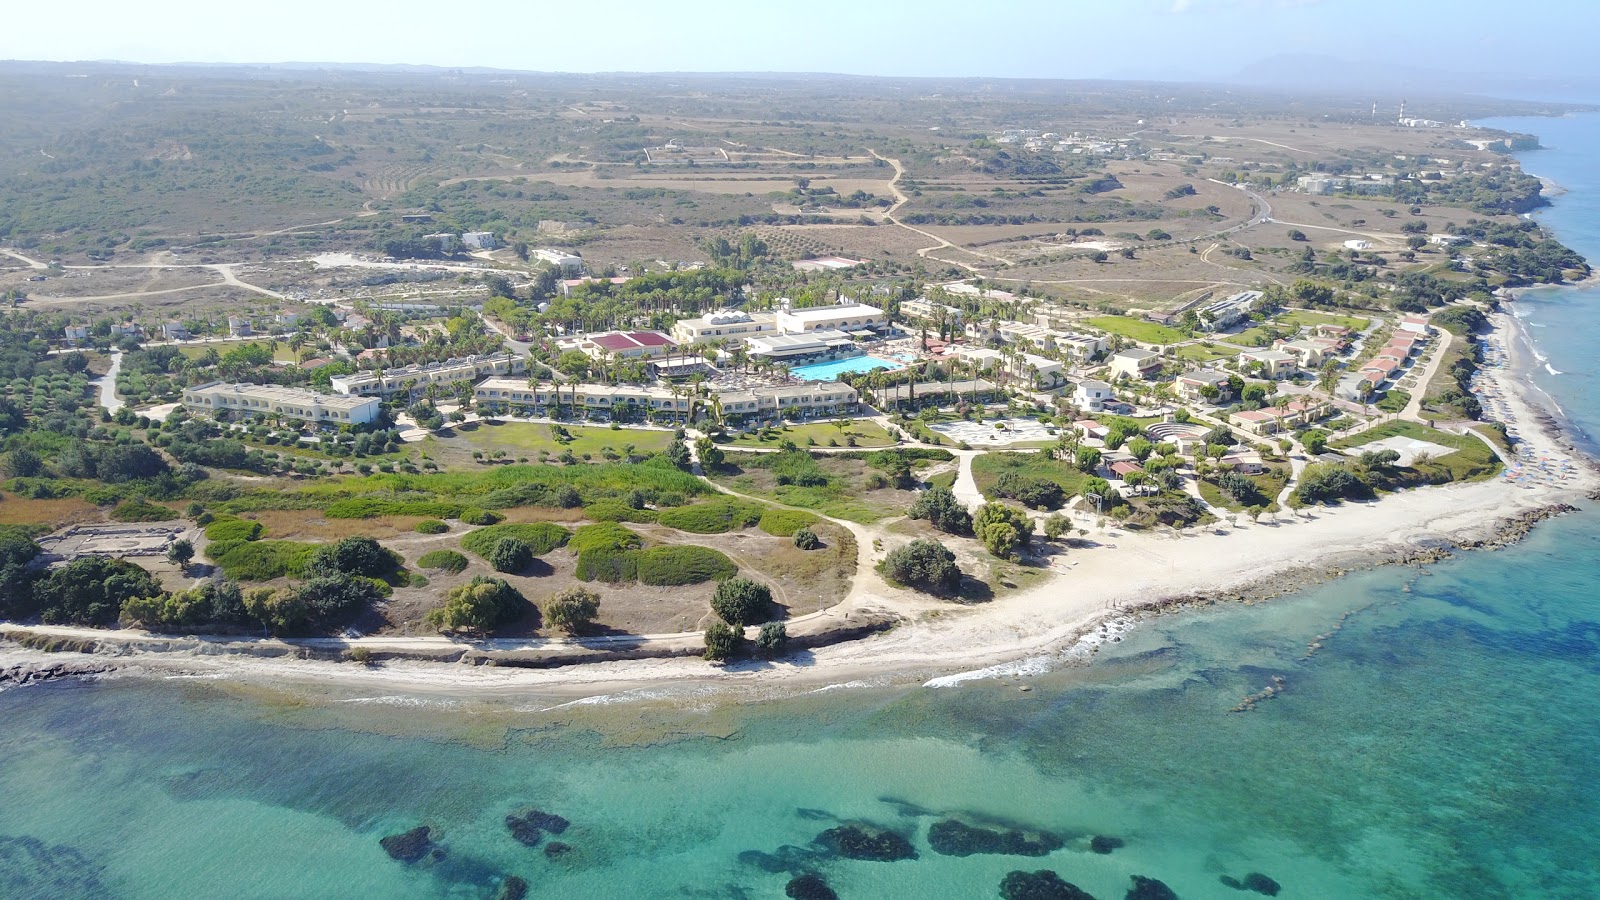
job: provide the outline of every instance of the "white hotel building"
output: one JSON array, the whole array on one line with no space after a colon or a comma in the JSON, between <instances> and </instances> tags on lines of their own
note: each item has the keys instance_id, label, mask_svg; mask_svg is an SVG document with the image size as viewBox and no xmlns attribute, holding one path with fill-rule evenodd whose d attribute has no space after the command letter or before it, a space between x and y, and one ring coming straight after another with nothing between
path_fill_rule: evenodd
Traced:
<instances>
[{"instance_id":1,"label":"white hotel building","mask_svg":"<svg viewBox=\"0 0 1600 900\"><path fill-rule=\"evenodd\" d=\"M377 418L380 402L375 398L320 394L312 391L275 385L261 385L241 383L212 382L184 389L182 403L190 412L215 415L224 410L247 415L282 416L319 424L340 424L357 425L370 423Z\"/></svg>"},{"instance_id":2,"label":"white hotel building","mask_svg":"<svg viewBox=\"0 0 1600 900\"><path fill-rule=\"evenodd\" d=\"M422 391L432 384L451 384L461 381L473 381L487 376L514 375L526 371L526 359L508 352L451 359L443 362L367 371L333 377L330 383L333 389L340 394L384 397L406 388L409 382L413 391Z\"/></svg>"}]
</instances>

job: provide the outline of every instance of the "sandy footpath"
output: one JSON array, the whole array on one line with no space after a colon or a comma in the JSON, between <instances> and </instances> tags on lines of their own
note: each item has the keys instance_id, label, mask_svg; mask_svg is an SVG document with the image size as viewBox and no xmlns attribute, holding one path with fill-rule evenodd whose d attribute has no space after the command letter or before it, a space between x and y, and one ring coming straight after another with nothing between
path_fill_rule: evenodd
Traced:
<instances>
[{"instance_id":1,"label":"sandy footpath","mask_svg":"<svg viewBox=\"0 0 1600 900\"><path fill-rule=\"evenodd\" d=\"M238 680L346 694L354 693L528 698L532 705L688 696L726 690L745 696L792 693L852 682L948 684L978 674L1000 674L1022 665L1048 665L1080 656L1093 644L1136 620L1138 610L1190 595L1225 600L1241 595L1285 592L1317 577L1385 562L1440 541L1487 539L1508 519L1556 504L1581 502L1600 482L1591 466L1565 445L1521 373L1532 360L1507 317L1496 316L1497 339L1511 357L1509 366L1488 372L1529 448L1540 455L1577 461L1576 474L1563 484L1512 484L1504 480L1408 490L1377 501L1280 515L1180 536L1118 532L1057 557L1047 582L986 604L965 607L932 601L913 604L863 594L829 613L845 617L855 610L881 605L908 619L887 634L814 649L791 661L742 663L719 670L694 657L589 663L553 669L528 669L392 660L371 669L353 664L223 653L198 645L192 652L123 652L115 661L151 675ZM23 630L102 639L102 647L115 643L117 633L31 627ZM0 667L45 656L34 651L0 650Z\"/></svg>"}]
</instances>

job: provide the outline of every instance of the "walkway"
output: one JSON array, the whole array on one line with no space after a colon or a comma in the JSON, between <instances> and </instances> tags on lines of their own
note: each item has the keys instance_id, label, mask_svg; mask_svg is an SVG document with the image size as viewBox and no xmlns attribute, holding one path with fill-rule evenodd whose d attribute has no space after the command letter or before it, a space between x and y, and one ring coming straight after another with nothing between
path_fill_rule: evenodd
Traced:
<instances>
[{"instance_id":1,"label":"walkway","mask_svg":"<svg viewBox=\"0 0 1600 900\"><path fill-rule=\"evenodd\" d=\"M114 414L127 404L116 396L116 383L122 365L123 353L119 350L112 350L111 355L111 364L106 374L91 380L91 384L97 384L99 391L100 405L109 413Z\"/></svg>"}]
</instances>

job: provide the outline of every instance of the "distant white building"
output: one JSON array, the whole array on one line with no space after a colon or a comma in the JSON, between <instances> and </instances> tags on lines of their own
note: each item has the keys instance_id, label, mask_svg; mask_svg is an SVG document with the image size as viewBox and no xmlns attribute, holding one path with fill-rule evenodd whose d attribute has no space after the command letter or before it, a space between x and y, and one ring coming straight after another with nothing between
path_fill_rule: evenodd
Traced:
<instances>
[{"instance_id":1,"label":"distant white building","mask_svg":"<svg viewBox=\"0 0 1600 900\"><path fill-rule=\"evenodd\" d=\"M1087 380L1079 383L1073 395L1075 405L1084 410L1094 412L1103 410L1105 401L1112 400L1114 396L1111 386L1106 382L1095 380Z\"/></svg>"},{"instance_id":2,"label":"distant white building","mask_svg":"<svg viewBox=\"0 0 1600 900\"><path fill-rule=\"evenodd\" d=\"M511 353L505 352L451 359L443 362L414 365L334 376L330 382L332 388L340 394L366 396L386 396L405 389L416 391L425 390L431 384L449 385L456 382L476 380L487 376L515 374L526 371L526 359Z\"/></svg>"},{"instance_id":3,"label":"distant white building","mask_svg":"<svg viewBox=\"0 0 1600 900\"><path fill-rule=\"evenodd\" d=\"M1110 364L1112 378L1123 377L1133 380L1143 380L1154 376L1160 369L1162 365L1161 357L1156 352L1134 348L1119 351L1111 356Z\"/></svg>"},{"instance_id":4,"label":"distant white building","mask_svg":"<svg viewBox=\"0 0 1600 900\"><path fill-rule=\"evenodd\" d=\"M320 424L340 424L357 425L370 423L377 418L380 404L377 398L322 394L311 391L275 385L212 382L184 389L182 404L191 412L215 415L223 410L247 415L282 416Z\"/></svg>"},{"instance_id":5,"label":"distant white building","mask_svg":"<svg viewBox=\"0 0 1600 900\"><path fill-rule=\"evenodd\" d=\"M500 247L494 232L466 232L461 235L461 241L467 248L478 250L493 250Z\"/></svg>"},{"instance_id":6,"label":"distant white building","mask_svg":"<svg viewBox=\"0 0 1600 900\"><path fill-rule=\"evenodd\" d=\"M706 343L720 339L743 340L753 336L775 333L777 329L776 315L771 313L748 313L741 310L729 309L710 313L702 317L680 320L673 326L672 337L683 345Z\"/></svg>"},{"instance_id":7,"label":"distant white building","mask_svg":"<svg viewBox=\"0 0 1600 900\"><path fill-rule=\"evenodd\" d=\"M1366 251L1371 249L1372 243L1369 241L1361 239L1351 239L1343 242L1343 246L1347 249L1357 251Z\"/></svg>"},{"instance_id":8,"label":"distant white building","mask_svg":"<svg viewBox=\"0 0 1600 900\"><path fill-rule=\"evenodd\" d=\"M1263 292L1250 290L1236 293L1224 299L1212 303L1202 308L1197 314L1203 330L1216 331L1231 327L1245 320L1250 314L1263 296Z\"/></svg>"},{"instance_id":9,"label":"distant white building","mask_svg":"<svg viewBox=\"0 0 1600 900\"><path fill-rule=\"evenodd\" d=\"M566 251L549 248L539 248L532 251L531 255L540 261L551 264L559 269L564 273L576 276L582 274L584 267L584 262L581 256Z\"/></svg>"},{"instance_id":10,"label":"distant white building","mask_svg":"<svg viewBox=\"0 0 1600 900\"><path fill-rule=\"evenodd\" d=\"M823 331L847 331L875 330L887 324L884 312L879 308L847 301L832 305L806 308L802 309L782 308L776 315L777 331L786 334L800 334Z\"/></svg>"}]
</instances>

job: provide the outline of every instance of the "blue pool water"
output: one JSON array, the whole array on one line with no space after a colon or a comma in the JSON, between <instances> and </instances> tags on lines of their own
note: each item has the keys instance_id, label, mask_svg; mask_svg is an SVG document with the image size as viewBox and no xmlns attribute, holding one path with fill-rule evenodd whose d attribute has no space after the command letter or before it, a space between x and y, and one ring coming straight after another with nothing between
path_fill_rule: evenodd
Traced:
<instances>
[{"instance_id":1,"label":"blue pool water","mask_svg":"<svg viewBox=\"0 0 1600 900\"><path fill-rule=\"evenodd\" d=\"M862 356L842 360L797 367L791 370L792 376L805 381L835 381L842 374L851 374L884 369L899 369L904 367L895 362L871 356Z\"/></svg>"}]
</instances>

